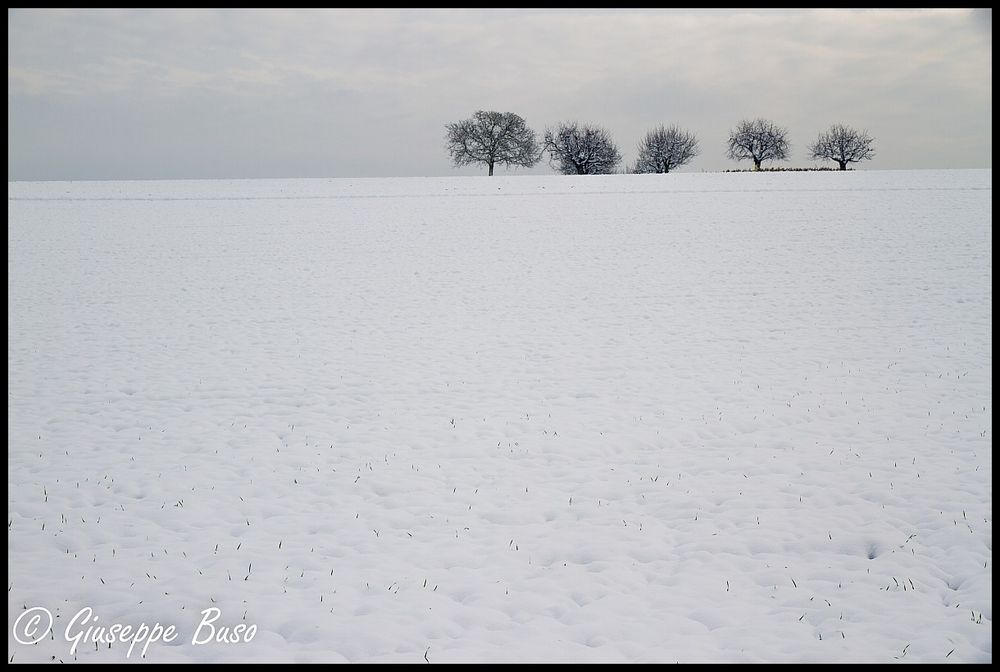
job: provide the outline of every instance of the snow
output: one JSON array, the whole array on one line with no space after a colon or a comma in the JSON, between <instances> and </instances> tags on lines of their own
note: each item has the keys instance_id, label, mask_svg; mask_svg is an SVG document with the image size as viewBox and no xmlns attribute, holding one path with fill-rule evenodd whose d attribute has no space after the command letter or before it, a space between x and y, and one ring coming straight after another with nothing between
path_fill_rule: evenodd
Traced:
<instances>
[{"instance_id":1,"label":"snow","mask_svg":"<svg viewBox=\"0 0 1000 672\"><path fill-rule=\"evenodd\" d=\"M140 661L143 643L95 643L66 624L85 606L105 624L176 626L177 638L148 645L147 661L912 661L989 662L992 658L992 297L991 170L303 180L8 183L8 658L14 661ZM191 644L205 609L220 610L214 626L257 625L251 642ZM15 641L17 618L34 606L56 617L52 633L33 646Z\"/></svg>"}]
</instances>

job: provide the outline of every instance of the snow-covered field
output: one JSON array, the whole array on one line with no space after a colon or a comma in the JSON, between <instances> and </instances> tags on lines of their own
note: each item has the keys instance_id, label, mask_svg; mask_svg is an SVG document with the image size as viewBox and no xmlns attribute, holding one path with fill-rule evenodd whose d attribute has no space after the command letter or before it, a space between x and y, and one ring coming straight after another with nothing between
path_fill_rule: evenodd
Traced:
<instances>
[{"instance_id":1,"label":"snow-covered field","mask_svg":"<svg viewBox=\"0 0 1000 672\"><path fill-rule=\"evenodd\" d=\"M15 661L141 661L141 649L89 626L173 626L176 638L148 645L146 661L992 661L992 297L991 170L637 176L50 183L8 183L8 657ZM257 626L251 642L193 644L238 623ZM56 624L35 646L17 643L43 634L44 611ZM219 620L198 630L203 610L215 607Z\"/></svg>"}]
</instances>

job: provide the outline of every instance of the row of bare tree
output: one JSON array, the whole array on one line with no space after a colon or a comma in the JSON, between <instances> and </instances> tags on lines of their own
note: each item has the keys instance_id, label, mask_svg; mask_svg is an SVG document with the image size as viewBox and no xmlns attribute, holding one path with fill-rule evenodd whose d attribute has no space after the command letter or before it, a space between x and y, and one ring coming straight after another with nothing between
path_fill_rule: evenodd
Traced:
<instances>
[{"instance_id":1,"label":"row of bare tree","mask_svg":"<svg viewBox=\"0 0 1000 672\"><path fill-rule=\"evenodd\" d=\"M543 153L548 152L550 165L561 174L608 174L616 172L622 161L622 156L608 132L602 127L574 122L563 122L545 130L541 144L522 117L514 113L479 110L470 118L446 125L447 148L456 166L480 164L488 167L489 175L493 175L495 165L531 167L541 160ZM665 127L661 125L647 133L639 143L636 163L626 168L628 173L667 173L690 162L700 151L696 136L675 126ZM789 159L788 131L766 119L742 120L729 134L727 157L736 161L751 160L755 170L760 170L762 162ZM835 161L844 171L850 163L874 158L874 141L867 132L835 123L809 147L811 158Z\"/></svg>"}]
</instances>

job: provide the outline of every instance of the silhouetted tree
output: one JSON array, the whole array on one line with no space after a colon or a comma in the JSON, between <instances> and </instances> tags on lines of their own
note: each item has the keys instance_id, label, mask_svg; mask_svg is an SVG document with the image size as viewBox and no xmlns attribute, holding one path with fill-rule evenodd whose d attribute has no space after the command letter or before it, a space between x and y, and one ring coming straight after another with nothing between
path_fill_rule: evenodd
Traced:
<instances>
[{"instance_id":1,"label":"silhouetted tree","mask_svg":"<svg viewBox=\"0 0 1000 672\"><path fill-rule=\"evenodd\" d=\"M772 122L759 118L754 120L743 120L730 133L728 144L728 158L738 161L750 159L754 162L754 170L760 170L762 161L771 160L784 160L788 159L789 145L787 139L787 130L776 125Z\"/></svg>"},{"instance_id":2,"label":"silhouetted tree","mask_svg":"<svg viewBox=\"0 0 1000 672\"><path fill-rule=\"evenodd\" d=\"M688 163L700 152L695 134L680 130L676 125L666 128L661 125L647 133L638 145L638 158L631 172L638 173L668 173L673 169Z\"/></svg>"},{"instance_id":3,"label":"silhouetted tree","mask_svg":"<svg viewBox=\"0 0 1000 672\"><path fill-rule=\"evenodd\" d=\"M837 162L841 170L846 170L848 163L872 159L875 153L873 145L874 141L868 134L866 130L860 132L850 127L834 123L826 133L820 133L816 142L808 148L811 152L811 158L831 160Z\"/></svg>"},{"instance_id":4,"label":"silhouetted tree","mask_svg":"<svg viewBox=\"0 0 1000 672\"><path fill-rule=\"evenodd\" d=\"M546 129L544 136L544 149L550 153L550 165L562 174L609 174L614 172L622 158L620 153L606 130L597 126L581 125L574 121L560 123L553 129Z\"/></svg>"},{"instance_id":5,"label":"silhouetted tree","mask_svg":"<svg viewBox=\"0 0 1000 672\"><path fill-rule=\"evenodd\" d=\"M510 112L480 111L471 118L446 125L447 148L456 166L485 163L492 177L495 164L531 167L537 163L542 153L534 133L519 115Z\"/></svg>"}]
</instances>

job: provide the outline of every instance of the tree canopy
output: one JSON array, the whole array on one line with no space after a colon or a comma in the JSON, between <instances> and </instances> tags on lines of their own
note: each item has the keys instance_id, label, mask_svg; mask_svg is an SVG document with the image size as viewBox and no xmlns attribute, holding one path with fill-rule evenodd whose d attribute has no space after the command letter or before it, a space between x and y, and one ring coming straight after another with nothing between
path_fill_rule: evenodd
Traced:
<instances>
[{"instance_id":1,"label":"tree canopy","mask_svg":"<svg viewBox=\"0 0 1000 672\"><path fill-rule=\"evenodd\" d=\"M456 166L482 164L488 167L489 175L493 176L495 164L531 167L537 163L542 153L533 130L529 128L523 118L515 113L478 110L472 118L445 125L447 148Z\"/></svg>"}]
</instances>

